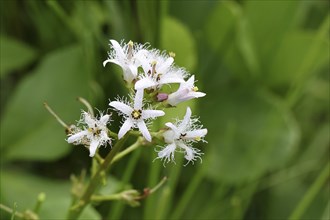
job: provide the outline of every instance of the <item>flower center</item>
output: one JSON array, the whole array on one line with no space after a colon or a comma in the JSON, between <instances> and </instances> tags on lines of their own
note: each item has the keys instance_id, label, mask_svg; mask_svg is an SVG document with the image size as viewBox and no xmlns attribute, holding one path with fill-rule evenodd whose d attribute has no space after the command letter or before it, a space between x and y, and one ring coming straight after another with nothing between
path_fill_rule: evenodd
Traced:
<instances>
[{"instance_id":1,"label":"flower center","mask_svg":"<svg viewBox=\"0 0 330 220\"><path fill-rule=\"evenodd\" d=\"M142 111L140 109L138 110L133 110L131 114L131 115L135 120L136 118L136 120L141 118Z\"/></svg>"},{"instance_id":2,"label":"flower center","mask_svg":"<svg viewBox=\"0 0 330 220\"><path fill-rule=\"evenodd\" d=\"M187 133L181 133L180 135L180 139L181 139L187 135Z\"/></svg>"},{"instance_id":3,"label":"flower center","mask_svg":"<svg viewBox=\"0 0 330 220\"><path fill-rule=\"evenodd\" d=\"M88 128L88 131L92 133L94 137L97 136L99 136L101 132L101 128L100 130L99 128L95 126L95 128Z\"/></svg>"}]
</instances>

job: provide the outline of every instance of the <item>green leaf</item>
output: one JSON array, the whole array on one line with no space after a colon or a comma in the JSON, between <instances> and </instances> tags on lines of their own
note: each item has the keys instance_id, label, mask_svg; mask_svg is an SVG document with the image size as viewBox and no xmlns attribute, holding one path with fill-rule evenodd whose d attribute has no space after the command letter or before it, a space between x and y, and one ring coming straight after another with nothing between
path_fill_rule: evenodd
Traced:
<instances>
[{"instance_id":1,"label":"green leaf","mask_svg":"<svg viewBox=\"0 0 330 220\"><path fill-rule=\"evenodd\" d=\"M228 42L228 40L233 40L229 37L235 32L235 28L237 23L241 16L242 12L240 7L237 3L233 2L219 2L208 16L205 26L205 37L212 50L216 51L223 48Z\"/></svg>"},{"instance_id":2,"label":"green leaf","mask_svg":"<svg viewBox=\"0 0 330 220\"><path fill-rule=\"evenodd\" d=\"M46 194L46 198L40 209L40 219L65 219L67 211L71 203L70 189L71 185L68 181L63 181L47 179L25 173L14 171L6 171L2 170L1 175L1 193L2 191L1 199L1 203L9 206L15 202L16 202L18 207L17 211L21 212L27 209L33 210L37 200L37 196L42 192ZM84 211L79 219L101 219L100 215L91 207L89 205Z\"/></svg>"},{"instance_id":3,"label":"green leaf","mask_svg":"<svg viewBox=\"0 0 330 220\"><path fill-rule=\"evenodd\" d=\"M197 58L196 43L190 30L183 24L177 20L171 17L165 17L161 32L161 44L162 48L167 50L169 52L173 52L176 54L175 59L175 63L180 66L186 68L191 71L194 70L197 64Z\"/></svg>"},{"instance_id":4,"label":"green leaf","mask_svg":"<svg viewBox=\"0 0 330 220\"><path fill-rule=\"evenodd\" d=\"M87 98L89 78L82 63L83 55L82 50L76 46L72 46L54 52L45 57L41 62L39 67L32 73L27 76L19 85L8 104L2 119L1 124L1 142L0 146L5 159L46 160L53 160L63 156L68 153L72 146L67 145L65 141L66 136L64 132L64 128L48 113L42 104L46 101L64 121L73 123L80 118L80 110L83 106L75 100L79 95Z\"/></svg>"},{"instance_id":5,"label":"green leaf","mask_svg":"<svg viewBox=\"0 0 330 220\"><path fill-rule=\"evenodd\" d=\"M215 65L219 65L219 60L223 60L226 66L235 74L244 78L248 75L245 73L250 73L250 75L256 75L260 73L260 68L251 30L248 20L244 14L240 5L234 2L219 2L211 12L205 24L205 38L211 50L214 54L210 56Z\"/></svg>"},{"instance_id":6,"label":"green leaf","mask_svg":"<svg viewBox=\"0 0 330 220\"><path fill-rule=\"evenodd\" d=\"M303 71L299 71L301 66L306 62L306 58L309 54L311 46L315 37L314 33L298 31L289 33L284 37L282 42L279 46L277 52L274 56L274 58L271 62L269 70L269 75L266 79L270 85L292 84L294 81L295 83L302 78L307 78L303 75L307 75ZM327 58L328 52L328 45L324 39L324 42L320 42L321 50L316 55L313 59L312 68L317 68L328 63L329 62ZM309 72L312 67L308 67Z\"/></svg>"},{"instance_id":7,"label":"green leaf","mask_svg":"<svg viewBox=\"0 0 330 220\"><path fill-rule=\"evenodd\" d=\"M208 175L212 178L222 182L235 183L254 180L262 175L266 172L276 169L284 165L288 161L295 151L295 147L299 138L299 132L294 120L288 111L283 107L282 103L270 95L266 95L263 91L259 92L251 91L247 89L233 90L228 93L228 90L218 89L216 96L208 96L209 100L202 105L208 111L202 111L203 115L201 116L209 132L206 138L209 143L207 147L211 149L205 154L210 156L211 164L208 170Z\"/></svg>"},{"instance_id":8,"label":"green leaf","mask_svg":"<svg viewBox=\"0 0 330 220\"><path fill-rule=\"evenodd\" d=\"M2 78L11 72L20 69L24 67L30 63L35 59L37 54L35 50L29 46L21 42L5 36L1 35L0 38L1 45L0 49L1 53L0 77L1 78Z\"/></svg>"},{"instance_id":9,"label":"green leaf","mask_svg":"<svg viewBox=\"0 0 330 220\"><path fill-rule=\"evenodd\" d=\"M256 46L257 52L259 62L263 65L262 67L262 71L267 71L268 66L277 50L278 46L281 42L283 37L289 30L296 26L297 22L298 14L300 7L300 1L246 1L244 5L244 12L246 17L249 22L251 28L251 32L254 41L254 45L258 45Z\"/></svg>"}]
</instances>

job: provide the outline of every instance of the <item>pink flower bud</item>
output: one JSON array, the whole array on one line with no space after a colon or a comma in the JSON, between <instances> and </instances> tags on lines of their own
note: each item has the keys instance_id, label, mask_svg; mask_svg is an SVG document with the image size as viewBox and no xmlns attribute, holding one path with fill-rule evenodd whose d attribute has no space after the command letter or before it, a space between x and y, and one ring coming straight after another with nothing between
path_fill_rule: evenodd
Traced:
<instances>
[{"instance_id":1,"label":"pink flower bud","mask_svg":"<svg viewBox=\"0 0 330 220\"><path fill-rule=\"evenodd\" d=\"M157 101L161 102L168 99L168 94L164 93L158 93L157 96Z\"/></svg>"}]
</instances>

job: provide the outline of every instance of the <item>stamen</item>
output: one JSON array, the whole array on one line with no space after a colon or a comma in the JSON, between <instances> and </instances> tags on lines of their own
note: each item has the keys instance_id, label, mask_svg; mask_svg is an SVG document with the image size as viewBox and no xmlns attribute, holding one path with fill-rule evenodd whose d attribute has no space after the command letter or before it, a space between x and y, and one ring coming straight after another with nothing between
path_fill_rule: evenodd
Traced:
<instances>
[{"instance_id":1,"label":"stamen","mask_svg":"<svg viewBox=\"0 0 330 220\"><path fill-rule=\"evenodd\" d=\"M159 81L161 76L162 76L162 74L158 74L156 78L156 81Z\"/></svg>"},{"instance_id":2,"label":"stamen","mask_svg":"<svg viewBox=\"0 0 330 220\"><path fill-rule=\"evenodd\" d=\"M128 43L128 52L127 57L128 59L132 59L133 57L133 49L134 43L130 40Z\"/></svg>"},{"instance_id":3,"label":"stamen","mask_svg":"<svg viewBox=\"0 0 330 220\"><path fill-rule=\"evenodd\" d=\"M196 141L200 141L201 139L202 138L198 136L194 138Z\"/></svg>"},{"instance_id":4,"label":"stamen","mask_svg":"<svg viewBox=\"0 0 330 220\"><path fill-rule=\"evenodd\" d=\"M196 92L199 90L197 86L195 86L194 88L193 86L193 91Z\"/></svg>"},{"instance_id":5,"label":"stamen","mask_svg":"<svg viewBox=\"0 0 330 220\"><path fill-rule=\"evenodd\" d=\"M152 70L151 74L154 75L156 72L156 68L155 70L157 62L158 61L154 61L150 64L152 65Z\"/></svg>"},{"instance_id":6,"label":"stamen","mask_svg":"<svg viewBox=\"0 0 330 220\"><path fill-rule=\"evenodd\" d=\"M136 118L136 120L141 118L142 110L138 109L140 110L133 110L131 114L131 115L135 120Z\"/></svg>"},{"instance_id":7,"label":"stamen","mask_svg":"<svg viewBox=\"0 0 330 220\"><path fill-rule=\"evenodd\" d=\"M182 138L186 136L188 134L186 133L181 133L180 136L180 138Z\"/></svg>"}]
</instances>

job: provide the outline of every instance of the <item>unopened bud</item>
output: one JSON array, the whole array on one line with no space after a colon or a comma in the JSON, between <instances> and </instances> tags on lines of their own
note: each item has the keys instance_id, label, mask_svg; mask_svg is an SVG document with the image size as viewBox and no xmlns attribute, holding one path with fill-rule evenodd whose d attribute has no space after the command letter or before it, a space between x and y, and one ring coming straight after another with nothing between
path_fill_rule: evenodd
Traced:
<instances>
[{"instance_id":1,"label":"unopened bud","mask_svg":"<svg viewBox=\"0 0 330 220\"><path fill-rule=\"evenodd\" d=\"M157 101L161 102L168 99L168 94L166 93L158 93L157 96Z\"/></svg>"}]
</instances>

